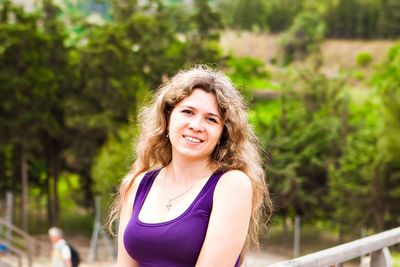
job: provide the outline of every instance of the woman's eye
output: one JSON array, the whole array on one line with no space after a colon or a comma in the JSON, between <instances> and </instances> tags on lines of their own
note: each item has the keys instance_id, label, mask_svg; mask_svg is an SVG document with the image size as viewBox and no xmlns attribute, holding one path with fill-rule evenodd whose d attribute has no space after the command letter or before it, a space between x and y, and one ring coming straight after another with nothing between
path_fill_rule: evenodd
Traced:
<instances>
[{"instance_id":1,"label":"woman's eye","mask_svg":"<svg viewBox=\"0 0 400 267\"><path fill-rule=\"evenodd\" d=\"M217 123L218 122L215 118L209 117L208 120L214 123Z\"/></svg>"},{"instance_id":2,"label":"woman's eye","mask_svg":"<svg viewBox=\"0 0 400 267\"><path fill-rule=\"evenodd\" d=\"M186 110L182 110L182 113L188 114L192 114L192 111L190 110L184 109Z\"/></svg>"}]
</instances>

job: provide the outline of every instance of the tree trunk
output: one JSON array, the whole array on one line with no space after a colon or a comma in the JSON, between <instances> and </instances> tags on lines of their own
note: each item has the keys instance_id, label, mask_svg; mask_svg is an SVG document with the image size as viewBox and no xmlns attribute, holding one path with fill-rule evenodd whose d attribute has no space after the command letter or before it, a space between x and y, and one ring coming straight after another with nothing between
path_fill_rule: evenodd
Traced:
<instances>
[{"instance_id":1,"label":"tree trunk","mask_svg":"<svg viewBox=\"0 0 400 267\"><path fill-rule=\"evenodd\" d=\"M376 222L377 227L379 232L382 232L384 229L384 222L385 210L383 202L382 192L384 192L381 179L385 179L382 177L383 171L380 171L385 168L385 162L381 159L378 166L375 168L372 183L372 185L374 189L373 191L374 195L372 196L374 200L374 208L375 210L374 215Z\"/></svg>"},{"instance_id":2,"label":"tree trunk","mask_svg":"<svg viewBox=\"0 0 400 267\"><path fill-rule=\"evenodd\" d=\"M22 190L21 213L22 227L24 231L28 232L28 188L29 190L28 173L27 161L26 150L22 145L20 158L21 160L21 174L22 182L21 180Z\"/></svg>"},{"instance_id":3,"label":"tree trunk","mask_svg":"<svg viewBox=\"0 0 400 267\"><path fill-rule=\"evenodd\" d=\"M53 183L53 190L52 212L53 222L52 220L53 225L58 225L59 221L59 207L58 186L58 180L60 169L60 160L59 149L57 148L57 144L53 143L53 147L51 155L51 160L50 158L51 165L50 167L52 171Z\"/></svg>"},{"instance_id":4,"label":"tree trunk","mask_svg":"<svg viewBox=\"0 0 400 267\"><path fill-rule=\"evenodd\" d=\"M46 164L46 177L45 181L44 186L46 197L46 210L47 220L50 224L50 226L53 226L53 222L52 205L52 195L50 185L51 174L50 170L51 162L51 155L50 150L48 145L46 144L45 152Z\"/></svg>"},{"instance_id":5,"label":"tree trunk","mask_svg":"<svg viewBox=\"0 0 400 267\"><path fill-rule=\"evenodd\" d=\"M48 170L47 172L47 177L45 183L46 196L47 200L46 206L47 210L47 219L49 223L50 221L51 226L53 225L53 221L52 206L52 200L50 186L50 176ZM48 167L48 164L47 165Z\"/></svg>"},{"instance_id":6,"label":"tree trunk","mask_svg":"<svg viewBox=\"0 0 400 267\"><path fill-rule=\"evenodd\" d=\"M59 213L59 205L57 185L58 183L58 176L53 176L53 199L52 204L53 221L53 225L59 226L58 225Z\"/></svg>"},{"instance_id":7,"label":"tree trunk","mask_svg":"<svg viewBox=\"0 0 400 267\"><path fill-rule=\"evenodd\" d=\"M287 248L289 244L288 231L287 218L287 214L285 213L282 217L282 247Z\"/></svg>"},{"instance_id":8,"label":"tree trunk","mask_svg":"<svg viewBox=\"0 0 400 267\"><path fill-rule=\"evenodd\" d=\"M35 198L36 206L35 223L35 232L38 233L42 232L42 222L43 220L42 215L41 196L36 196Z\"/></svg>"},{"instance_id":9,"label":"tree trunk","mask_svg":"<svg viewBox=\"0 0 400 267\"><path fill-rule=\"evenodd\" d=\"M338 239L339 237L339 244L343 244L344 242L344 235L342 226L339 226Z\"/></svg>"}]
</instances>

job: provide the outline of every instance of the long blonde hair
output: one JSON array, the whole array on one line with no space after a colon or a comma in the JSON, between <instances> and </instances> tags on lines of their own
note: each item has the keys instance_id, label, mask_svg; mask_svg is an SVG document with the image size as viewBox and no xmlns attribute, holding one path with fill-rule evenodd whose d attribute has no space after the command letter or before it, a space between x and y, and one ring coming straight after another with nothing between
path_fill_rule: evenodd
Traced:
<instances>
[{"instance_id":1,"label":"long blonde hair","mask_svg":"<svg viewBox=\"0 0 400 267\"><path fill-rule=\"evenodd\" d=\"M258 238L259 220L265 210L264 224L266 225L270 218L272 211L272 206L265 178L265 174L260 156L258 139L247 120L246 106L240 94L234 87L230 80L222 73L203 66L199 66L186 70L182 70L159 87L152 101L142 109L139 115L140 135L136 142L136 159L130 171L121 182L120 188L111 211L109 219L109 229L112 229L112 223L120 214L122 206L125 201L128 192L138 174L157 168L163 167L170 163L172 156L171 144L167 136L167 125L170 114L175 106L182 100L191 95L192 91L197 88L215 94L224 125L224 128L219 143L211 154L211 164L218 171L223 171L233 169L241 170L248 175L251 181L253 190L252 203L252 209L247 244L252 243L258 247Z\"/></svg>"}]
</instances>

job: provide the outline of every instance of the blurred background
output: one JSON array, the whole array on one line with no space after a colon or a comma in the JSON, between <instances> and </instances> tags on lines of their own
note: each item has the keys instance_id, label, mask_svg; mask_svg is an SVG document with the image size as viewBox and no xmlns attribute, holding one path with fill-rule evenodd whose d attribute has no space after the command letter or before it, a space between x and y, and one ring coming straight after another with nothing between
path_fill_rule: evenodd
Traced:
<instances>
[{"instance_id":1,"label":"blurred background","mask_svg":"<svg viewBox=\"0 0 400 267\"><path fill-rule=\"evenodd\" d=\"M400 224L400 41L400 2L396 0L88 0L0 0L0 217L43 242L47 242L47 229L54 224L60 226L85 259L96 234L114 247L114 238L95 227L104 224L111 202L121 180L134 160L133 144L137 134L136 116L140 107L149 100L159 84L180 69L198 64L206 64L224 71L244 94L249 107L249 118L261 141L266 174L275 211L269 230L260 232L261 251L285 258L292 258L295 224L301 233L297 255L302 255L396 227ZM394 266L400 266L400 247L391 247Z\"/></svg>"}]
</instances>

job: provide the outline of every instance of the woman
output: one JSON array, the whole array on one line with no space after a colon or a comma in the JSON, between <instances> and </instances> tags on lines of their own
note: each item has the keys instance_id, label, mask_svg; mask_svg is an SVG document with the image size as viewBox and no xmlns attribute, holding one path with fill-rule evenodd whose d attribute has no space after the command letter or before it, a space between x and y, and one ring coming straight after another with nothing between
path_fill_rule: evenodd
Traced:
<instances>
[{"instance_id":1,"label":"woman","mask_svg":"<svg viewBox=\"0 0 400 267\"><path fill-rule=\"evenodd\" d=\"M181 71L159 88L153 100L140 114L141 132L136 145L136 159L131 170L122 181L111 217L110 224L119 216L117 266L239 266L243 258L243 249L247 236L249 242L257 243L258 221L265 203L269 215L272 209L258 151L257 140L247 120L243 99L226 76L205 67L196 67L186 71Z\"/></svg>"}]
</instances>

